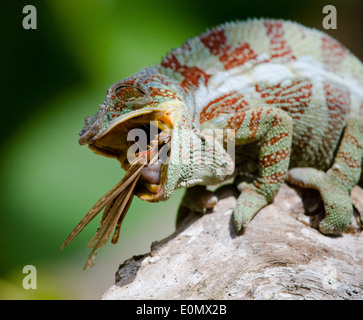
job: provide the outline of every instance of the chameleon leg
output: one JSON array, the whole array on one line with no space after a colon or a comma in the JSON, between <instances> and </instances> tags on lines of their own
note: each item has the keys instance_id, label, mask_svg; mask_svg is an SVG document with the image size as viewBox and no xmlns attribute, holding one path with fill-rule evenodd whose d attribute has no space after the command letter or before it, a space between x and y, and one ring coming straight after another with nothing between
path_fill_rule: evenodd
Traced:
<instances>
[{"instance_id":1,"label":"chameleon leg","mask_svg":"<svg viewBox=\"0 0 363 320\"><path fill-rule=\"evenodd\" d=\"M290 116L282 110L275 108L255 108L250 110L245 111L244 119L236 134L236 145L241 144L245 144L258 141L260 145L258 160L259 166L257 179L251 183L243 182L237 184L237 187L242 194L238 197L236 206L234 210L234 221L237 232L244 231L251 219L265 206L272 201L279 189L285 178L289 165L292 137L292 120Z\"/></svg>"},{"instance_id":2,"label":"chameleon leg","mask_svg":"<svg viewBox=\"0 0 363 320\"><path fill-rule=\"evenodd\" d=\"M352 189L359 181L361 175L361 171L363 155L363 118L348 119L342 140L335 158L333 165L326 173L312 168L296 168L289 171L287 179L288 181L301 187L317 189L320 193L325 207L325 218L320 222L319 227L320 231L325 234L339 234L345 230L349 224L353 210L352 204L350 198L350 193Z\"/></svg>"}]
</instances>

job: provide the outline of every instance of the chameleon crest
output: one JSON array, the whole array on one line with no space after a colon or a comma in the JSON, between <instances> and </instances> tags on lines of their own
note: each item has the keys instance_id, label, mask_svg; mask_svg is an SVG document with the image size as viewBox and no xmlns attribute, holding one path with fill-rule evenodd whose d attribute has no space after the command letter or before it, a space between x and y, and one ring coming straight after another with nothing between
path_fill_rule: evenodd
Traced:
<instances>
[{"instance_id":1,"label":"chameleon crest","mask_svg":"<svg viewBox=\"0 0 363 320\"><path fill-rule=\"evenodd\" d=\"M355 185L362 184L361 171L363 155L363 65L350 51L328 35L292 22L278 20L258 19L241 22L226 23L189 40L181 47L172 51L156 67L147 67L134 75L111 86L97 114L87 118L79 139L81 145L86 144L96 153L119 160L123 169L127 171L123 180L99 200L66 240L65 246L105 207L101 225L90 245L93 249L86 267L90 266L96 249L105 244L112 231L116 227L113 243L117 241L120 226L134 194L148 202L167 200L176 188L214 185L233 180L240 192L234 212L236 231L243 231L251 220L263 207L272 202L281 185L286 181L305 188L318 189L324 203L325 217L318 226L323 234L341 234L349 225L353 209L349 195ZM228 150L228 130L233 130L234 158ZM207 202L201 201L198 210L212 207L216 201L212 196ZM144 147L130 132L140 133L146 131ZM222 139L216 140L214 134L218 130L223 130ZM129 156L135 145L138 149L131 161ZM183 152L186 146L190 146L190 152ZM186 199L184 205L192 203Z\"/></svg>"}]
</instances>

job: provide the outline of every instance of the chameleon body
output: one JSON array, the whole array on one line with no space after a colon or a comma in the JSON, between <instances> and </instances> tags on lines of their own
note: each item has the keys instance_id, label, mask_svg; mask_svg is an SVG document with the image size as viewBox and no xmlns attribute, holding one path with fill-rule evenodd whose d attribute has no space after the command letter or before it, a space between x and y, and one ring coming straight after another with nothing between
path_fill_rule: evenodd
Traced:
<instances>
[{"instance_id":1,"label":"chameleon body","mask_svg":"<svg viewBox=\"0 0 363 320\"><path fill-rule=\"evenodd\" d=\"M363 64L337 41L322 32L288 21L263 19L226 23L189 40L181 47L172 51L156 67L148 67L128 78L118 82L109 88L106 99L95 116L86 118L86 126L80 134L80 144L87 144L95 152L118 159L124 168L127 144L122 137L121 127L136 118L155 121L160 130L167 128L173 131L170 152L170 163L157 168L160 179L140 187L137 194L142 200L153 201L167 200L176 188L223 183L232 177L240 192L234 212L234 220L237 231L244 230L256 213L273 200L283 182L288 181L302 187L319 189L325 208L325 217L318 227L323 234L338 234L345 230L349 224L353 209L349 196L351 189L360 182L363 153ZM235 131L235 159L231 158L225 149L225 141L207 150L208 133L216 129L230 129ZM191 142L200 145L209 161L203 160L191 153L183 154L180 147ZM242 173L249 173L249 181L243 178ZM218 169L225 170L226 174L217 174Z\"/></svg>"}]
</instances>

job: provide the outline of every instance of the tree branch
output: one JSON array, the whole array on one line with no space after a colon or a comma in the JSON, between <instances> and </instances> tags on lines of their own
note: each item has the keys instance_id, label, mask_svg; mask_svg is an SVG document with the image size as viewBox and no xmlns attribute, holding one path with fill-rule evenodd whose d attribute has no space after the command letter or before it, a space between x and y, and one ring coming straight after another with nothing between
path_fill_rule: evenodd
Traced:
<instances>
[{"instance_id":1,"label":"tree branch","mask_svg":"<svg viewBox=\"0 0 363 320\"><path fill-rule=\"evenodd\" d=\"M236 235L231 214L236 201L236 190L229 186L218 190L219 201L212 213L203 216L189 215L171 236L159 242L153 243L149 253L126 260L117 271L115 284L103 295L102 299L363 299L363 232L360 232L354 218L348 231L339 237L326 237L310 225L316 225L321 217L312 213L321 210L317 194L310 190L293 189L284 184L272 204L263 209L250 223L245 234ZM363 190L356 187L352 193L352 199L363 199Z\"/></svg>"}]
</instances>

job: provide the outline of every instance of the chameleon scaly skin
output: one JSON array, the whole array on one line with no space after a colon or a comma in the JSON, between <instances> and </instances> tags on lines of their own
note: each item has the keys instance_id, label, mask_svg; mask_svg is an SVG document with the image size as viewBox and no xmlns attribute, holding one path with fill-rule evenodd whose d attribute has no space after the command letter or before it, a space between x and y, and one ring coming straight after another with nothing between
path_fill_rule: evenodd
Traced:
<instances>
[{"instance_id":1,"label":"chameleon scaly skin","mask_svg":"<svg viewBox=\"0 0 363 320\"><path fill-rule=\"evenodd\" d=\"M146 68L132 76L111 86L97 115L87 118L79 141L98 153L116 158L123 164L126 156L125 143L117 143L116 136L121 135L117 128L138 116L155 115L148 118L156 121L160 130L167 127L173 131L169 164L164 168L166 175L152 193L144 189L137 195L142 199L149 201L167 200L175 188L222 183L233 176L240 193L234 213L234 218L237 231L244 230L257 212L273 200L281 185L286 180L299 186L318 189L324 202L326 214L319 227L321 232L328 234L339 234L348 226L353 209L349 197L350 191L360 181L363 153L363 64L337 41L323 33L292 22L278 20L258 19L241 22L226 23L189 40L181 47L168 54L158 66ZM235 161L230 157L222 143L216 145L213 150L207 149L208 133L216 129L235 129ZM194 153L182 153L182 146L191 142L204 150L208 161L203 160ZM241 178L240 173L247 173L255 177L252 183ZM230 172L232 167L233 174L216 174L218 168Z\"/></svg>"}]
</instances>

